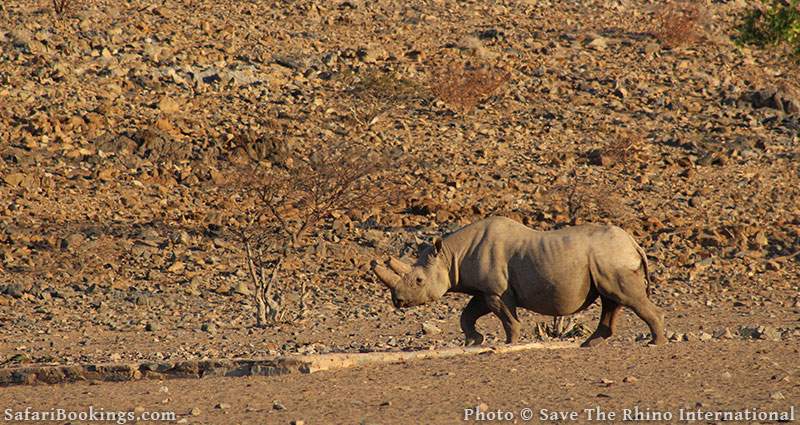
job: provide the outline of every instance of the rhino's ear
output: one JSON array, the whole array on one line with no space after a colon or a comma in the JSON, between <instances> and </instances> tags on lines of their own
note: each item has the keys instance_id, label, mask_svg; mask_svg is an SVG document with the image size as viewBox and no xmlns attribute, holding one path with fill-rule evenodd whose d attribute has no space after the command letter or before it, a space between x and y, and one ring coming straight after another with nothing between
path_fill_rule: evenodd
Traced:
<instances>
[{"instance_id":1,"label":"rhino's ear","mask_svg":"<svg viewBox=\"0 0 800 425\"><path fill-rule=\"evenodd\" d=\"M441 253L443 249L442 240L441 238L437 238L434 242L433 247L433 256L437 256Z\"/></svg>"}]
</instances>

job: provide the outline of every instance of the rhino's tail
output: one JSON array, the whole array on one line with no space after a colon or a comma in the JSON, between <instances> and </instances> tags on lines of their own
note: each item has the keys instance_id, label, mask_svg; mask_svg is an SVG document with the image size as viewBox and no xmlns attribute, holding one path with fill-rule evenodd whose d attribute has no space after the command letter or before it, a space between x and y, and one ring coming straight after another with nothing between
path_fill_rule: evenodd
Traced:
<instances>
[{"instance_id":1,"label":"rhino's tail","mask_svg":"<svg viewBox=\"0 0 800 425\"><path fill-rule=\"evenodd\" d=\"M641 261L644 271L644 275L646 286L646 293L648 297L651 296L651 281L649 273L648 263L646 254L643 248L631 237L631 239L641 259Z\"/></svg>"}]
</instances>

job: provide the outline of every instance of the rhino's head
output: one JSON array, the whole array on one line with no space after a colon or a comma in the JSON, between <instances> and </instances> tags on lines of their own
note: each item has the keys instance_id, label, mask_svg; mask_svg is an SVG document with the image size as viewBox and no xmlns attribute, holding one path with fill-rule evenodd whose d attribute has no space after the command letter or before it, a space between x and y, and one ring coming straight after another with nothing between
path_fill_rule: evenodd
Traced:
<instances>
[{"instance_id":1,"label":"rhino's head","mask_svg":"<svg viewBox=\"0 0 800 425\"><path fill-rule=\"evenodd\" d=\"M443 296L450 286L448 265L445 259L444 250L441 240L437 240L432 247L425 250L414 265L410 265L393 257L389 260L389 269L380 265L375 267L375 272L383 283L391 290L392 300L396 307L409 307L424 304L435 300Z\"/></svg>"}]
</instances>

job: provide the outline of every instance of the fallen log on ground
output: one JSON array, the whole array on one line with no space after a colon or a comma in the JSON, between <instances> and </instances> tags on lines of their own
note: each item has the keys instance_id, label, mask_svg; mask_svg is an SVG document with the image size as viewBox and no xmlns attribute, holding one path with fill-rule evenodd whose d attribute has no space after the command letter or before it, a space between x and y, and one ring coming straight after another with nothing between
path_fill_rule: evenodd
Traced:
<instances>
[{"instance_id":1,"label":"fallen log on ground","mask_svg":"<svg viewBox=\"0 0 800 425\"><path fill-rule=\"evenodd\" d=\"M43 384L56 384L83 381L131 381L143 379L184 379L226 376L230 377L251 376L271 376L295 373L312 373L321 371L348 368L373 364L399 363L425 359L444 358L465 355L514 352L537 349L553 349L576 348L576 343L556 342L482 347L450 348L418 351L405 351L354 353L337 353L278 357L271 359L246 359L190 360L174 362L154 362L64 365L42 365L13 367L0 369L0 386Z\"/></svg>"}]
</instances>

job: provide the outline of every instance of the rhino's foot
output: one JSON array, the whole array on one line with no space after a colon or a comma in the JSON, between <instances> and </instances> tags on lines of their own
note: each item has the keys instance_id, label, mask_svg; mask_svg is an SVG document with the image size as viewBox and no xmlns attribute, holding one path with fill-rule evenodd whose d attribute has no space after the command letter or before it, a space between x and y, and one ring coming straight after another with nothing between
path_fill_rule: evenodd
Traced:
<instances>
[{"instance_id":1,"label":"rhino's foot","mask_svg":"<svg viewBox=\"0 0 800 425\"><path fill-rule=\"evenodd\" d=\"M483 335L479 333L475 333L465 338L465 345L466 347L473 346L478 346L482 345L484 341L484 337Z\"/></svg>"},{"instance_id":2,"label":"rhino's foot","mask_svg":"<svg viewBox=\"0 0 800 425\"><path fill-rule=\"evenodd\" d=\"M605 338L601 336L592 336L581 344L581 347L586 348L595 347L600 345L606 342L606 338Z\"/></svg>"},{"instance_id":3,"label":"rhino's foot","mask_svg":"<svg viewBox=\"0 0 800 425\"><path fill-rule=\"evenodd\" d=\"M667 339L662 335L655 337L648 343L648 345L653 346L663 345L667 343Z\"/></svg>"}]
</instances>

